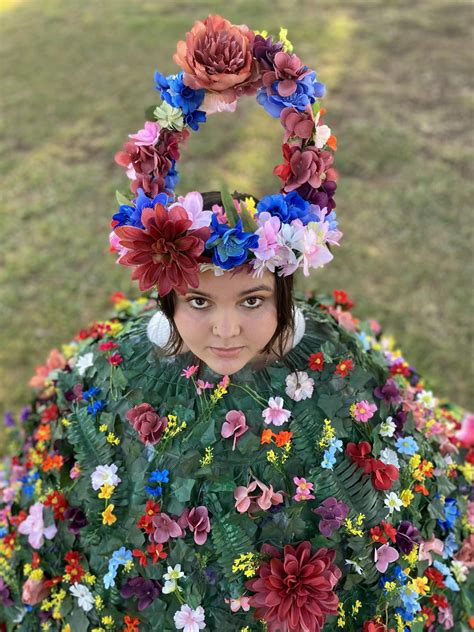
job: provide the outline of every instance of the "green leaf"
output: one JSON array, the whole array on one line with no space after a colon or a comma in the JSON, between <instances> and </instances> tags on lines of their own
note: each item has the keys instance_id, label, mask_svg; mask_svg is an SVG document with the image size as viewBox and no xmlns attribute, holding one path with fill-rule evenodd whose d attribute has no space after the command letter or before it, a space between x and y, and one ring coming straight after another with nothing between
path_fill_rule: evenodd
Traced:
<instances>
[{"instance_id":1,"label":"green leaf","mask_svg":"<svg viewBox=\"0 0 474 632\"><path fill-rule=\"evenodd\" d=\"M74 448L76 458L79 463L84 474L89 473L99 465L111 464L114 459L114 452L113 448L106 440L105 435L98 430L95 419L84 408L71 415L70 424L67 429L67 436Z\"/></svg>"},{"instance_id":2,"label":"green leaf","mask_svg":"<svg viewBox=\"0 0 474 632\"><path fill-rule=\"evenodd\" d=\"M178 476L172 484L171 487L172 492L177 500L181 502L185 502L189 501L191 496L191 492L194 486L196 481L193 479L179 478Z\"/></svg>"},{"instance_id":3,"label":"green leaf","mask_svg":"<svg viewBox=\"0 0 474 632\"><path fill-rule=\"evenodd\" d=\"M233 199L228 189L225 185L222 185L220 190L221 196L222 201L225 212L227 216L229 226L233 227L237 224L239 220L239 216L235 208L234 204Z\"/></svg>"},{"instance_id":4,"label":"green leaf","mask_svg":"<svg viewBox=\"0 0 474 632\"><path fill-rule=\"evenodd\" d=\"M336 415L337 411L341 408L341 399L339 395L326 395L322 394L318 399L317 403L319 407L329 418L331 418Z\"/></svg>"},{"instance_id":5,"label":"green leaf","mask_svg":"<svg viewBox=\"0 0 474 632\"><path fill-rule=\"evenodd\" d=\"M130 205L130 199L128 198L120 192L121 191L116 190L115 195L117 202L120 205Z\"/></svg>"}]
</instances>

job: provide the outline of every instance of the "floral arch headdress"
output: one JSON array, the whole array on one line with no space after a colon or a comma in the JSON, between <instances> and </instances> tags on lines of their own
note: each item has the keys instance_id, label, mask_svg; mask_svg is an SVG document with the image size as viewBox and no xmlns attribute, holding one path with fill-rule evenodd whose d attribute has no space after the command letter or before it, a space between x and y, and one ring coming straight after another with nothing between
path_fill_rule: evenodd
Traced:
<instances>
[{"instance_id":1,"label":"floral arch headdress","mask_svg":"<svg viewBox=\"0 0 474 632\"><path fill-rule=\"evenodd\" d=\"M302 63L282 29L277 40L265 33L253 31L245 25L234 25L218 15L211 15L202 22L197 20L185 40L178 43L174 60L182 69L178 74L166 76L155 71L155 83L162 100L139 132L129 135L129 139L115 157L117 163L127 169L133 200L117 192L119 208L112 220L111 250L119 253L117 263L134 267L132 278L138 280L142 292L156 287L161 297L173 290L183 294L191 287L198 287L200 271L211 268L218 274L246 263L252 267L254 276L261 276L266 269L285 277L301 268L307 277L310 269L323 266L333 258L329 245L338 245L342 234L337 228L334 197L337 173L333 167L333 153L336 149L336 139L322 119L324 112L319 102L326 88L316 80L316 72ZM284 161L273 169L282 182L279 193L266 196L256 204L252 197L236 201L226 190L221 193L222 204L205 210L201 194L195 191L183 196L175 196L174 190L179 178L176 166L180 156L180 145L214 112L235 112L238 100L245 95L256 95L257 102L273 117L279 119L284 131L282 149Z\"/></svg>"}]
</instances>

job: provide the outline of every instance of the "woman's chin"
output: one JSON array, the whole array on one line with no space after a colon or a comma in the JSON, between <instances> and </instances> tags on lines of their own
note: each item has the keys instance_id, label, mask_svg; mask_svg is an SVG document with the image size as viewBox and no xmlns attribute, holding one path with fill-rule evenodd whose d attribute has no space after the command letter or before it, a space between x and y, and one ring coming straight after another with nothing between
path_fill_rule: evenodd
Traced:
<instances>
[{"instance_id":1,"label":"woman's chin","mask_svg":"<svg viewBox=\"0 0 474 632\"><path fill-rule=\"evenodd\" d=\"M216 373L223 375L231 375L242 369L248 362L248 358L244 357L226 358L217 358L211 351L202 359L209 368Z\"/></svg>"}]
</instances>

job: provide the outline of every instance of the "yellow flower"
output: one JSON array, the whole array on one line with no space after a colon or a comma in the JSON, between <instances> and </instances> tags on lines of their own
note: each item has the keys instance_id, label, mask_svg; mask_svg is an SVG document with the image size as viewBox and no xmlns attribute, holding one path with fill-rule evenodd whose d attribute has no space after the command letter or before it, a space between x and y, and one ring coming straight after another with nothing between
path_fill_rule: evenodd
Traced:
<instances>
[{"instance_id":1,"label":"yellow flower","mask_svg":"<svg viewBox=\"0 0 474 632\"><path fill-rule=\"evenodd\" d=\"M108 428L107 424L101 424L99 427L99 431L102 432L106 432Z\"/></svg>"},{"instance_id":2,"label":"yellow flower","mask_svg":"<svg viewBox=\"0 0 474 632\"><path fill-rule=\"evenodd\" d=\"M32 571L29 576L29 579L37 581L43 579L43 574L44 576L43 570L38 568L33 570Z\"/></svg>"},{"instance_id":3,"label":"yellow flower","mask_svg":"<svg viewBox=\"0 0 474 632\"><path fill-rule=\"evenodd\" d=\"M404 555L403 558L407 562L410 567L411 568L415 566L418 560L418 545L415 545L412 550L408 555Z\"/></svg>"},{"instance_id":4,"label":"yellow flower","mask_svg":"<svg viewBox=\"0 0 474 632\"><path fill-rule=\"evenodd\" d=\"M105 625L109 626L113 625L114 621L112 617L109 615L102 617L101 622L102 623Z\"/></svg>"},{"instance_id":5,"label":"yellow flower","mask_svg":"<svg viewBox=\"0 0 474 632\"><path fill-rule=\"evenodd\" d=\"M105 499L109 499L113 493L115 489L115 486L105 483L100 487L100 491L98 495L99 498Z\"/></svg>"},{"instance_id":6,"label":"yellow flower","mask_svg":"<svg viewBox=\"0 0 474 632\"><path fill-rule=\"evenodd\" d=\"M352 611L351 612L353 616L357 614L362 606L362 602L358 600L356 600L356 601L352 607Z\"/></svg>"},{"instance_id":7,"label":"yellow flower","mask_svg":"<svg viewBox=\"0 0 474 632\"><path fill-rule=\"evenodd\" d=\"M421 462L421 458L420 454L414 454L410 459L409 464L412 470L413 469L414 470L418 468Z\"/></svg>"},{"instance_id":8,"label":"yellow flower","mask_svg":"<svg viewBox=\"0 0 474 632\"><path fill-rule=\"evenodd\" d=\"M287 37L288 31L289 30L282 27L281 26L278 39L283 42L283 50L288 53L292 52L294 47L290 40Z\"/></svg>"},{"instance_id":9,"label":"yellow flower","mask_svg":"<svg viewBox=\"0 0 474 632\"><path fill-rule=\"evenodd\" d=\"M117 519L117 517L112 513L115 507L114 504L109 504L106 508L102 513L102 523L105 525L112 525Z\"/></svg>"},{"instance_id":10,"label":"yellow flower","mask_svg":"<svg viewBox=\"0 0 474 632\"><path fill-rule=\"evenodd\" d=\"M106 438L107 442L114 445L119 445L120 443L120 439L116 437L114 433L113 432L109 432Z\"/></svg>"},{"instance_id":11,"label":"yellow flower","mask_svg":"<svg viewBox=\"0 0 474 632\"><path fill-rule=\"evenodd\" d=\"M131 571L133 568L134 564L132 560L128 560L124 565L124 570L127 572Z\"/></svg>"},{"instance_id":12,"label":"yellow flower","mask_svg":"<svg viewBox=\"0 0 474 632\"><path fill-rule=\"evenodd\" d=\"M65 427L70 426L70 422L67 418L63 418L61 421L61 422Z\"/></svg>"},{"instance_id":13,"label":"yellow flower","mask_svg":"<svg viewBox=\"0 0 474 632\"><path fill-rule=\"evenodd\" d=\"M400 498L404 507L408 507L411 503L414 497L414 494L409 489L405 489L400 493Z\"/></svg>"},{"instance_id":14,"label":"yellow flower","mask_svg":"<svg viewBox=\"0 0 474 632\"><path fill-rule=\"evenodd\" d=\"M63 344L62 347L62 353L66 360L70 359L75 353L77 349L77 344Z\"/></svg>"},{"instance_id":15,"label":"yellow flower","mask_svg":"<svg viewBox=\"0 0 474 632\"><path fill-rule=\"evenodd\" d=\"M416 592L421 595L425 595L429 593L428 578L426 577L416 577L408 584L410 588Z\"/></svg>"},{"instance_id":16,"label":"yellow flower","mask_svg":"<svg viewBox=\"0 0 474 632\"><path fill-rule=\"evenodd\" d=\"M107 322L111 327L110 336L113 337L115 336L122 331L123 327L123 325L118 322L114 322L108 321Z\"/></svg>"},{"instance_id":17,"label":"yellow flower","mask_svg":"<svg viewBox=\"0 0 474 632\"><path fill-rule=\"evenodd\" d=\"M101 596L97 595L95 598L95 606L97 610L101 610L103 608L104 602L103 604L103 599Z\"/></svg>"},{"instance_id":18,"label":"yellow flower","mask_svg":"<svg viewBox=\"0 0 474 632\"><path fill-rule=\"evenodd\" d=\"M251 215L255 215L256 211L257 211L254 198L252 197L246 197L244 200L247 209Z\"/></svg>"},{"instance_id":19,"label":"yellow flower","mask_svg":"<svg viewBox=\"0 0 474 632\"><path fill-rule=\"evenodd\" d=\"M213 448L209 446L205 448L205 452L203 456L200 460L200 464L202 468L203 467L212 463L213 459Z\"/></svg>"},{"instance_id":20,"label":"yellow flower","mask_svg":"<svg viewBox=\"0 0 474 632\"><path fill-rule=\"evenodd\" d=\"M94 585L96 581L96 576L88 572L87 572L84 577L85 581L90 585Z\"/></svg>"},{"instance_id":21,"label":"yellow flower","mask_svg":"<svg viewBox=\"0 0 474 632\"><path fill-rule=\"evenodd\" d=\"M249 552L250 553L243 554L234 560L232 568L232 572L236 573L243 570L245 576L249 578L255 576L258 563L258 559L256 554Z\"/></svg>"}]
</instances>

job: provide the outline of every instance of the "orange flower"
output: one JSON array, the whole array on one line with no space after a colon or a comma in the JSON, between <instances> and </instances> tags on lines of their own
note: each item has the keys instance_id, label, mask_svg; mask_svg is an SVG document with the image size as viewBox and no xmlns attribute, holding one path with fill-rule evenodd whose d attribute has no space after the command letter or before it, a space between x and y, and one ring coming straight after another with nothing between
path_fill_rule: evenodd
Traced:
<instances>
[{"instance_id":1,"label":"orange flower","mask_svg":"<svg viewBox=\"0 0 474 632\"><path fill-rule=\"evenodd\" d=\"M270 429L266 429L262 431L261 441L261 445L266 444L268 444L272 442L273 437L276 437L275 433Z\"/></svg>"},{"instance_id":2,"label":"orange flower","mask_svg":"<svg viewBox=\"0 0 474 632\"><path fill-rule=\"evenodd\" d=\"M50 372L55 369L63 369L67 365L66 360L62 354L57 349L53 349L49 354L45 365L37 366L35 370L36 372L29 382L29 386L36 388L42 388L45 386L45 382Z\"/></svg>"},{"instance_id":3,"label":"orange flower","mask_svg":"<svg viewBox=\"0 0 474 632\"><path fill-rule=\"evenodd\" d=\"M64 462L63 456L56 454L50 454L44 459L42 466L42 470L45 472L55 469L60 470Z\"/></svg>"},{"instance_id":4,"label":"orange flower","mask_svg":"<svg viewBox=\"0 0 474 632\"><path fill-rule=\"evenodd\" d=\"M35 437L37 441L42 441L49 440L51 437L51 429L49 425L42 425L44 426L39 426L35 432Z\"/></svg>"},{"instance_id":5,"label":"orange flower","mask_svg":"<svg viewBox=\"0 0 474 632\"><path fill-rule=\"evenodd\" d=\"M139 632L139 619L134 617L133 619L130 615L125 615L124 620L125 626L122 631L123 632Z\"/></svg>"},{"instance_id":6,"label":"orange flower","mask_svg":"<svg viewBox=\"0 0 474 632\"><path fill-rule=\"evenodd\" d=\"M292 439L293 433L289 431L280 431L276 436L276 444L278 447L282 447L285 445Z\"/></svg>"},{"instance_id":7,"label":"orange flower","mask_svg":"<svg viewBox=\"0 0 474 632\"><path fill-rule=\"evenodd\" d=\"M419 492L426 496L430 495L428 490L425 486L420 484L416 484L413 489L417 492Z\"/></svg>"}]
</instances>

